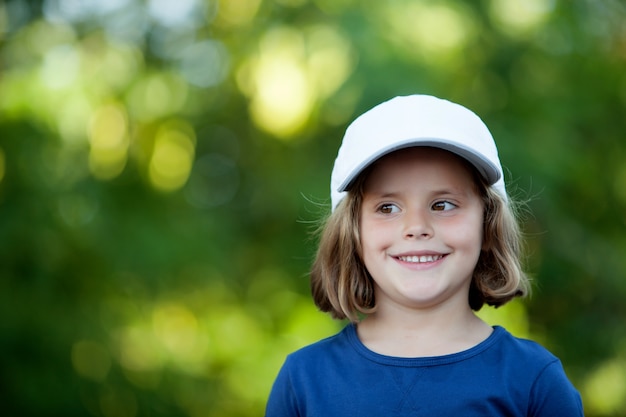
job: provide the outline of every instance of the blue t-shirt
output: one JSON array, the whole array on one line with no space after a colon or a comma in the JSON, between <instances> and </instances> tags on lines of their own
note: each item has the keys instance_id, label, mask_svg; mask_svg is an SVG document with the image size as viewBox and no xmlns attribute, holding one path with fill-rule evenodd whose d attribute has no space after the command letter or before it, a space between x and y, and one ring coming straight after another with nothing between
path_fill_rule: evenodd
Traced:
<instances>
[{"instance_id":1,"label":"blue t-shirt","mask_svg":"<svg viewBox=\"0 0 626 417\"><path fill-rule=\"evenodd\" d=\"M360 342L354 325L348 325L338 334L306 347L288 356L274 383L266 408L266 417L342 417L445 416L540 416L571 417L584 416L580 396L568 379L558 358L535 342L514 337L502 327L496 326L490 336L478 345L463 352L435 357L401 358L382 355L369 350Z\"/></svg>"}]
</instances>

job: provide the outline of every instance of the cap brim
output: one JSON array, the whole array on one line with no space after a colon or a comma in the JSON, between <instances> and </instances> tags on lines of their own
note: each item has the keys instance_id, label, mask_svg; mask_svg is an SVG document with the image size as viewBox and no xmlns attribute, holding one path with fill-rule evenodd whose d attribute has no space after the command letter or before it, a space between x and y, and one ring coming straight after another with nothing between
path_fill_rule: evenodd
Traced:
<instances>
[{"instance_id":1,"label":"cap brim","mask_svg":"<svg viewBox=\"0 0 626 417\"><path fill-rule=\"evenodd\" d=\"M447 139L435 138L414 138L394 143L393 142L390 146L380 149L368 158L362 161L358 166L354 167L337 189L338 192L348 191L358 176L366 169L378 160L384 156L398 150L411 147L430 147L442 149L453 153L463 158L472 164L483 178L491 185L495 184L502 177L497 166L480 154L469 148L458 144Z\"/></svg>"}]
</instances>

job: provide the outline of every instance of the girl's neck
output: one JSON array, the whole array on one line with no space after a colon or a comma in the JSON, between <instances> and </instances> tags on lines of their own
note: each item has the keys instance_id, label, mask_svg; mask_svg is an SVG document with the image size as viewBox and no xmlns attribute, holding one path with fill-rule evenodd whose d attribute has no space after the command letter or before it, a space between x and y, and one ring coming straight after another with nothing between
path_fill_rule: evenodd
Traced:
<instances>
[{"instance_id":1,"label":"girl's neck","mask_svg":"<svg viewBox=\"0 0 626 417\"><path fill-rule=\"evenodd\" d=\"M402 318L392 313L379 311L372 314L357 325L357 332L360 340L369 349L377 353L389 356L404 357L419 357L440 356L460 352L471 348L488 338L493 329L474 314L470 308L451 315L429 311L420 311L402 315Z\"/></svg>"}]
</instances>

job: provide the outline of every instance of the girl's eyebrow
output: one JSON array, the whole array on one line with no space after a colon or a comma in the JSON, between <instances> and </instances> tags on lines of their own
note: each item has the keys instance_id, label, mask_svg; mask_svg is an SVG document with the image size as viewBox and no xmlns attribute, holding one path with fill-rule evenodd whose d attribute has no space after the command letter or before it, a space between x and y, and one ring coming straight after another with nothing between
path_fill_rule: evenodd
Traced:
<instances>
[{"instance_id":1,"label":"girl's eyebrow","mask_svg":"<svg viewBox=\"0 0 626 417\"><path fill-rule=\"evenodd\" d=\"M400 194L401 193L395 192L387 192L389 191L378 192L374 191L369 193L372 194L376 196L378 198L397 198Z\"/></svg>"},{"instance_id":2,"label":"girl's eyebrow","mask_svg":"<svg viewBox=\"0 0 626 417\"><path fill-rule=\"evenodd\" d=\"M370 190L363 193L363 196L378 200L396 200L400 198L402 193L398 192L382 190L378 191L374 190Z\"/></svg>"},{"instance_id":3,"label":"girl's eyebrow","mask_svg":"<svg viewBox=\"0 0 626 417\"><path fill-rule=\"evenodd\" d=\"M435 189L428 192L428 196L431 198L439 196L467 196L471 191L463 188L457 188L452 187L448 188ZM382 199L389 198L397 198L403 194L403 192L397 191L393 191L383 190L379 191L373 190L369 190L363 194L370 194Z\"/></svg>"},{"instance_id":4,"label":"girl's eyebrow","mask_svg":"<svg viewBox=\"0 0 626 417\"><path fill-rule=\"evenodd\" d=\"M435 195L439 195L464 196L468 194L468 190L463 188L443 188L445 189L438 190L434 190L431 194L437 196Z\"/></svg>"}]
</instances>

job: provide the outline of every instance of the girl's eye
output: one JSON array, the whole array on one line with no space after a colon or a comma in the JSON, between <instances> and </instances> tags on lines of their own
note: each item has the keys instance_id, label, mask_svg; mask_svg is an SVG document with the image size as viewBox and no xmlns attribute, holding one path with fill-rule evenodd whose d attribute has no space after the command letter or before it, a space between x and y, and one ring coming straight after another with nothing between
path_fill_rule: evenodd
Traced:
<instances>
[{"instance_id":1,"label":"girl's eye","mask_svg":"<svg viewBox=\"0 0 626 417\"><path fill-rule=\"evenodd\" d=\"M446 211L451 210L457 207L456 205L450 202L446 201L441 201L434 204L433 203L432 209L435 211Z\"/></svg>"},{"instance_id":2,"label":"girl's eye","mask_svg":"<svg viewBox=\"0 0 626 417\"><path fill-rule=\"evenodd\" d=\"M395 205L393 204L387 203L379 206L378 211L381 213L386 214L390 214L399 212L399 208Z\"/></svg>"}]
</instances>

